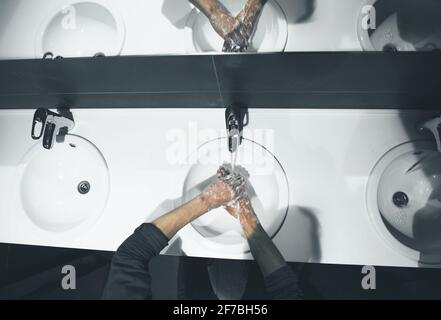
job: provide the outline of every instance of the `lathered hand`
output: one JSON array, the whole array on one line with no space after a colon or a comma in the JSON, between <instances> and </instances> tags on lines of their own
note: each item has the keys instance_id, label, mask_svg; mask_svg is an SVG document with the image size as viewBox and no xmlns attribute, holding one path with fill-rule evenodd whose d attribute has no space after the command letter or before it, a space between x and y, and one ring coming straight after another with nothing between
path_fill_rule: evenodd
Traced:
<instances>
[{"instance_id":1,"label":"lathered hand","mask_svg":"<svg viewBox=\"0 0 441 320\"><path fill-rule=\"evenodd\" d=\"M229 214L238 219L246 236L250 236L254 231L259 223L259 221L252 207L251 202L247 194L243 193L241 197L225 206L225 208Z\"/></svg>"},{"instance_id":2,"label":"lathered hand","mask_svg":"<svg viewBox=\"0 0 441 320\"><path fill-rule=\"evenodd\" d=\"M225 52L239 52L246 51L251 41L251 39L257 27L258 21L263 8L267 0L248 0L244 7L236 17L235 19L239 21L239 26L235 28L235 38L226 37L222 50ZM240 38L240 41L235 40Z\"/></svg>"},{"instance_id":3,"label":"lathered hand","mask_svg":"<svg viewBox=\"0 0 441 320\"><path fill-rule=\"evenodd\" d=\"M248 0L243 8L236 18L240 21L240 34L244 37L249 41L253 34L257 26L260 15L265 4L268 0Z\"/></svg>"},{"instance_id":4,"label":"lathered hand","mask_svg":"<svg viewBox=\"0 0 441 320\"><path fill-rule=\"evenodd\" d=\"M216 32L224 39L226 43L230 43L233 45L241 47L248 47L248 41L241 31L241 23L238 18L231 17L228 13L224 12L220 12L214 14L210 16L210 22Z\"/></svg>"},{"instance_id":5,"label":"lathered hand","mask_svg":"<svg viewBox=\"0 0 441 320\"><path fill-rule=\"evenodd\" d=\"M203 190L201 195L204 200L210 209L213 209L222 206L226 205L239 198L244 192L245 180L240 174L232 172L225 164L218 169L217 173L217 177L216 181L211 184Z\"/></svg>"},{"instance_id":6,"label":"lathered hand","mask_svg":"<svg viewBox=\"0 0 441 320\"><path fill-rule=\"evenodd\" d=\"M209 20L210 23L213 28L226 42L234 44L235 46L244 47L248 46L247 40L240 31L240 26L241 22L237 18L232 16L229 12L222 4L219 0L188 0L205 14Z\"/></svg>"}]
</instances>

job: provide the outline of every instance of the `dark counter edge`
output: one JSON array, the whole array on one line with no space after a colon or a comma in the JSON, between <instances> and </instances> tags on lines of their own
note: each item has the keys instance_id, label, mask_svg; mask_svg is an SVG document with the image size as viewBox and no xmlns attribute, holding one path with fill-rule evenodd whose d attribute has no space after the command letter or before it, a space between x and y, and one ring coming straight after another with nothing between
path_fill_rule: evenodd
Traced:
<instances>
[{"instance_id":1,"label":"dark counter edge","mask_svg":"<svg viewBox=\"0 0 441 320\"><path fill-rule=\"evenodd\" d=\"M287 53L211 55L127 56L90 58L67 58L56 60L33 59L0 61L0 109L31 109L39 107L104 108L223 108L232 104L252 108L383 109L418 109L441 110L441 52L417 52L395 53L373 52L291 52Z\"/></svg>"}]
</instances>

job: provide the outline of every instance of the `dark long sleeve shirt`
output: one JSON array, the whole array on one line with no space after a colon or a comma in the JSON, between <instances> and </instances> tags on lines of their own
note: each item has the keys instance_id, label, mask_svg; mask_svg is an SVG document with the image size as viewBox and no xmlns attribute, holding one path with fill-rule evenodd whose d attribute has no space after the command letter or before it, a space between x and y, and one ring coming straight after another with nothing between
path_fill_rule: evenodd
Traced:
<instances>
[{"instance_id":1,"label":"dark long sleeve shirt","mask_svg":"<svg viewBox=\"0 0 441 320\"><path fill-rule=\"evenodd\" d=\"M151 282L151 277L149 271L149 262L155 256L168 244L168 238L155 225L148 223L144 223L136 229L134 233L125 240L120 246L113 257L106 285L103 294L103 299L121 300L126 299L152 299ZM300 288L299 290L297 275L288 265L275 271L264 279L267 292L275 299L298 299L303 297Z\"/></svg>"}]
</instances>

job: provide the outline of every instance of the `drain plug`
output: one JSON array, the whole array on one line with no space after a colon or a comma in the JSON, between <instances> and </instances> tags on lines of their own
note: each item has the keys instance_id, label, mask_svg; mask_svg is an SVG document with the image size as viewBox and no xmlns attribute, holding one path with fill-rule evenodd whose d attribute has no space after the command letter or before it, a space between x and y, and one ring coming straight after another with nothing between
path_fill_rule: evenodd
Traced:
<instances>
[{"instance_id":1,"label":"drain plug","mask_svg":"<svg viewBox=\"0 0 441 320\"><path fill-rule=\"evenodd\" d=\"M404 207L408 205L409 199L406 193L400 191L395 193L394 194L392 198L394 205L400 208Z\"/></svg>"},{"instance_id":2,"label":"drain plug","mask_svg":"<svg viewBox=\"0 0 441 320\"><path fill-rule=\"evenodd\" d=\"M87 194L90 190L90 183L87 181L81 181L78 185L77 189L80 194Z\"/></svg>"}]
</instances>

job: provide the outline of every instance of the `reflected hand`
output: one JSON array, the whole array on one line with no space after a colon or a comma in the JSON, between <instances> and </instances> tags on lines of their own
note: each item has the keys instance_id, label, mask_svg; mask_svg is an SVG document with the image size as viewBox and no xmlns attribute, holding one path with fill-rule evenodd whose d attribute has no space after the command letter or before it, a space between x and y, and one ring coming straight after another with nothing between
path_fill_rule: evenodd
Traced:
<instances>
[{"instance_id":1,"label":"reflected hand","mask_svg":"<svg viewBox=\"0 0 441 320\"><path fill-rule=\"evenodd\" d=\"M225 52L239 52L246 51L251 41L251 39L257 27L258 21L263 8L267 0L248 0L243 8L235 18L235 19L239 21L239 25L234 31L239 34L235 36L240 39L244 39L240 43L231 39L225 39L223 50Z\"/></svg>"},{"instance_id":2,"label":"reflected hand","mask_svg":"<svg viewBox=\"0 0 441 320\"><path fill-rule=\"evenodd\" d=\"M234 40L228 39L226 40L225 40L223 45L222 52L242 52L246 51L247 47L248 47L248 43L245 45L240 46L233 41Z\"/></svg>"},{"instance_id":3,"label":"reflected hand","mask_svg":"<svg viewBox=\"0 0 441 320\"><path fill-rule=\"evenodd\" d=\"M238 18L232 17L226 12L221 11L211 15L209 20L211 24L214 29L225 41L223 51L233 47L237 47L241 48L244 47L248 47L248 38L245 37L241 31L241 22Z\"/></svg>"}]
</instances>

